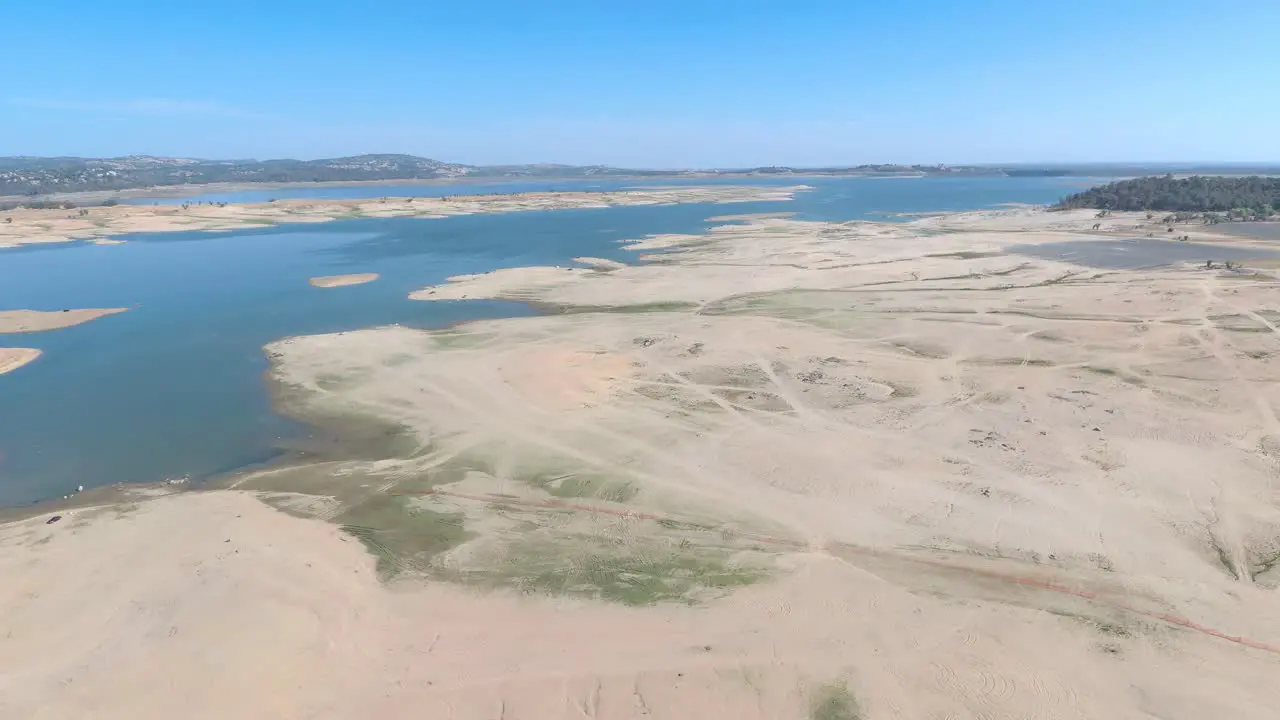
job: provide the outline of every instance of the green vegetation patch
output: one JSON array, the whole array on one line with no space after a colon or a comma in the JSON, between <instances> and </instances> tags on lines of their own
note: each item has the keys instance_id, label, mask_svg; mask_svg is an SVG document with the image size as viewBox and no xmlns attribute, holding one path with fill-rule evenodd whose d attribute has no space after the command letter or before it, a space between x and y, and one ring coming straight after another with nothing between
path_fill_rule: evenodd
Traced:
<instances>
[{"instance_id":1,"label":"green vegetation patch","mask_svg":"<svg viewBox=\"0 0 1280 720\"><path fill-rule=\"evenodd\" d=\"M815 720L859 720L863 717L856 700L843 682L827 684L820 688L813 701L810 712L810 719Z\"/></svg>"},{"instance_id":2,"label":"green vegetation patch","mask_svg":"<svg viewBox=\"0 0 1280 720\"><path fill-rule=\"evenodd\" d=\"M470 349L478 347L492 339L492 333L473 332L454 328L445 330L434 331L430 334L432 349L452 350L459 349Z\"/></svg>"},{"instance_id":3,"label":"green vegetation patch","mask_svg":"<svg viewBox=\"0 0 1280 720\"><path fill-rule=\"evenodd\" d=\"M547 473L521 479L557 498L594 498L610 502L625 503L632 499L638 492L638 486L633 482L609 477L601 474L585 473L568 473L556 475Z\"/></svg>"},{"instance_id":4,"label":"green vegetation patch","mask_svg":"<svg viewBox=\"0 0 1280 720\"><path fill-rule=\"evenodd\" d=\"M668 301L622 305L615 305L595 306L591 305L571 306L564 306L559 309L562 314L604 313L621 314L634 314L672 312L687 312L697 308L698 304L688 302Z\"/></svg>"},{"instance_id":5,"label":"green vegetation patch","mask_svg":"<svg viewBox=\"0 0 1280 720\"><path fill-rule=\"evenodd\" d=\"M590 498L584 505L604 509L608 504L633 502L643 486L623 473L511 442L487 444L455 456L423 455L422 465L376 470L377 466L359 462L330 462L268 471L242 481L238 487L257 491L262 501L286 513L330 521L361 542L376 559L378 575L385 580L405 574L493 589L504 588L535 594L564 595L637 606L668 602L695 604L771 576L775 553L711 520L707 524L658 520L613 509L590 510L566 503L542 504L549 498Z\"/></svg>"},{"instance_id":6,"label":"green vegetation patch","mask_svg":"<svg viewBox=\"0 0 1280 720\"><path fill-rule=\"evenodd\" d=\"M342 530L359 539L377 559L377 568L380 575L388 579L406 570L427 571L434 556L460 545L472 536L465 530L462 513L445 513L417 506L405 497L378 493L350 507L335 518Z\"/></svg>"},{"instance_id":7,"label":"green vegetation patch","mask_svg":"<svg viewBox=\"0 0 1280 720\"><path fill-rule=\"evenodd\" d=\"M667 602L694 604L709 596L717 596L764 579L764 571L731 564L728 550L687 545L682 549L597 549L582 548L575 551L570 543L550 542L513 548L503 564L492 570L469 573L469 580L489 585L514 587L526 593L576 596L638 606Z\"/></svg>"}]
</instances>

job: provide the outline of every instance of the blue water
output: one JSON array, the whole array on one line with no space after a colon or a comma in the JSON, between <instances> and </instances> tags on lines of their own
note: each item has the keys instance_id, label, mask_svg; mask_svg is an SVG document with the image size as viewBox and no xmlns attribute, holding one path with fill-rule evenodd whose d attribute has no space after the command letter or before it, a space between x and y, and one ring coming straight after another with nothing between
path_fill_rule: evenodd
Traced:
<instances>
[{"instance_id":1,"label":"blue water","mask_svg":"<svg viewBox=\"0 0 1280 720\"><path fill-rule=\"evenodd\" d=\"M535 310L517 303L474 301L437 303L407 300L409 292L454 275L515 266L561 264L581 255L635 261L617 242L653 233L697 233L708 228L707 217L726 214L787 211L820 220L887 219L886 213L971 209L1011 202L1047 203L1072 189L1064 179L814 179L804 180L816 189L787 202L631 207L463 216L441 219L365 219L221 233L176 233L126 236L127 244L112 246L76 245L0 250L0 308L131 307L130 311L59 331L0 337L5 345L44 349L41 359L0 378L0 505L32 502L86 487L183 475L206 476L268 459L308 430L272 413L263 378L267 365L261 346L277 338L397 323L419 327L438 327L470 319L527 315ZM437 186L314 188L271 191L275 196L304 197L478 192L474 185L456 189ZM346 288L320 289L307 285L310 276L377 271L380 281ZM631 182L600 186L636 186Z\"/></svg>"},{"instance_id":2,"label":"blue water","mask_svg":"<svg viewBox=\"0 0 1280 720\"><path fill-rule=\"evenodd\" d=\"M658 186L737 185L771 186L808 185L815 189L799 196L784 209L798 213L801 219L836 221L856 219L898 220L894 213L955 211L990 207L1004 203L1049 204L1072 192L1106 181L1093 178L1019 178L997 177L948 178L889 178L773 177L759 178L634 180L630 179L539 181L454 185L314 186L201 194L178 198L142 198L125 201L136 204L170 205L201 201L239 203L266 202L273 199L369 199L383 197L431 197L561 191L610 191Z\"/></svg>"},{"instance_id":3,"label":"blue water","mask_svg":"<svg viewBox=\"0 0 1280 720\"><path fill-rule=\"evenodd\" d=\"M384 197L441 197L457 195L479 195L533 192L598 191L613 191L637 187L670 186L693 186L727 184L792 185L801 182L794 179L686 179L675 178L651 181L630 179L581 179L468 183L453 185L406 184L398 185L321 185L206 193L181 197L161 198L133 198L122 201L128 204L178 205L188 202L260 203L278 199L374 199Z\"/></svg>"}]
</instances>

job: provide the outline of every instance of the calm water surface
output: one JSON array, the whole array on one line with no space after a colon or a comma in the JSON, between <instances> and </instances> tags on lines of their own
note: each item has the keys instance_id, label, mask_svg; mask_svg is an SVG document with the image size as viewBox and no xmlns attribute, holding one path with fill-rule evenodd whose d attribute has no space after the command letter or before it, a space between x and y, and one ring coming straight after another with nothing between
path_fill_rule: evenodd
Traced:
<instances>
[{"instance_id":1,"label":"calm water surface","mask_svg":"<svg viewBox=\"0 0 1280 720\"><path fill-rule=\"evenodd\" d=\"M128 243L116 246L73 245L0 251L0 308L131 307L131 311L55 332L0 336L3 344L42 348L46 354L36 362L0 378L0 504L27 503L63 494L74 488L187 475L206 476L269 459L308 430L272 413L262 376L268 367L261 346L284 336L338 331L392 323L435 328L463 320L528 315L534 311L522 304L482 301L435 303L409 301L407 293L455 274L526 265L565 264L580 254L633 262L617 241L653 233L690 233L707 229L706 217L735 213L793 211L810 220L891 219L885 214L970 209L1009 203L1046 203L1074 190L1071 178L849 179L814 178L801 181L816 188L791 202L610 208L464 216L442 219L367 219L226 233L177 233L127 236ZM441 195L482 192L483 185L287 189L204 196L239 202L279 197L377 197L385 195ZM314 289L306 282L311 276L376 271L383 279L371 284L337 289ZM640 182L503 184L497 191L552 189L611 189L640 186ZM795 184L790 178L761 184Z\"/></svg>"},{"instance_id":2,"label":"calm water surface","mask_svg":"<svg viewBox=\"0 0 1280 720\"><path fill-rule=\"evenodd\" d=\"M1010 246L1008 252L1049 260L1056 260L1103 269L1142 269L1182 263L1193 263L1239 261L1280 258L1280 252L1272 250L1225 247L1218 245L1149 238L1125 238L1127 239L1073 240L1050 243Z\"/></svg>"},{"instance_id":3,"label":"calm water surface","mask_svg":"<svg viewBox=\"0 0 1280 720\"><path fill-rule=\"evenodd\" d=\"M611 191L643 187L729 185L782 186L805 184L815 189L786 204L786 209L812 220L891 219L894 213L953 211L984 208L1004 203L1044 204L1054 202L1065 195L1105 181L1094 178L1018 178L996 177L950 178L842 178L793 176L784 178L670 179L649 181L628 179L541 181L444 186L434 185L399 185L299 187L202 194L179 198L142 198L126 201L136 204L179 204L199 201L244 203L283 199L367 199L383 197L426 197L560 191Z\"/></svg>"}]
</instances>

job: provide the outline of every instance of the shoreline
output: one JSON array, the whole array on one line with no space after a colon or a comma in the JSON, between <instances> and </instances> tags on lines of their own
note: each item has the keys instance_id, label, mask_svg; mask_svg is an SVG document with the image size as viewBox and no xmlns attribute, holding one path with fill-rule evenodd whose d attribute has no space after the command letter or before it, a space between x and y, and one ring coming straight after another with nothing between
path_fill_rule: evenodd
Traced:
<instances>
[{"instance_id":1,"label":"shoreline","mask_svg":"<svg viewBox=\"0 0 1280 720\"><path fill-rule=\"evenodd\" d=\"M13 372L38 359L43 353L41 349L25 348L0 347L0 376Z\"/></svg>"},{"instance_id":2,"label":"shoreline","mask_svg":"<svg viewBox=\"0 0 1280 720\"><path fill-rule=\"evenodd\" d=\"M538 715L605 696L603 717L630 717L639 706L655 716L683 717L713 706L745 718L802 716L835 685L872 715L1052 715L1066 698L1084 716L1141 715L1155 696L1262 718L1280 699L1268 678L1280 640L1274 537L1280 518L1270 491L1280 429L1260 408L1275 402L1273 295L1280 279L1262 263L1239 272L1181 262L1143 269L1113 269L1012 252L1009 248L1132 238L1143 220L1119 215L1095 232L1093 214L1014 209L933 216L906 223L830 223L761 216L693 235L630 239L642 262L571 269L528 267L449 279L436 293L522 300L550 313L420 330L397 325L279 339L265 346L273 409L316 428L315 446L169 496L71 514L58 524L0 522L0 533L38 600L15 596L13 617L27 618L41 606L95 608L83 625L13 623L14 657L50 670L31 673L33 683L56 684L72 667L49 650L77 641L129 655L80 672L74 703L115 696L123 681L200 658L216 670L201 676L202 689L243 682L241 657L268 651L293 675L261 681L276 703L367 714ZM210 698L227 716L261 714L255 698ZM102 552L123 561L110 574L83 570ZM175 707L191 695L164 687L146 697ZM970 685L995 677L1010 690L974 695ZM166 608L123 625L112 620L137 607ZM1262 248L1194 231L1222 247ZM12 701L18 714L39 700L35 692Z\"/></svg>"},{"instance_id":3,"label":"shoreline","mask_svg":"<svg viewBox=\"0 0 1280 720\"><path fill-rule=\"evenodd\" d=\"M417 186L453 186L543 183L618 182L657 182L675 180L798 180L818 178L911 179L927 177L947 178L951 176L906 173L900 174L803 172L784 174L739 174L691 171L665 174L609 175L589 175L558 177L520 176L462 176L447 178L431 178L375 180L271 182L222 182L194 185L160 186L114 190L98 190L42 194L37 196L17 195L0 196L0 205L28 201L62 201L96 203L111 199L160 198L183 198L209 194L293 188ZM1009 177L1000 173L961 175L957 177Z\"/></svg>"},{"instance_id":4,"label":"shoreline","mask_svg":"<svg viewBox=\"0 0 1280 720\"><path fill-rule=\"evenodd\" d=\"M696 203L730 203L785 201L810 187L802 185L778 186L721 185L610 191L543 192L433 198L414 197L349 200L290 199L264 203L230 204L226 203L177 206L121 205L74 209L17 209L1 213L8 221L0 225L0 248L84 240L103 242L103 238L139 233L190 231L221 231L362 218L414 217L432 219L458 215L621 206Z\"/></svg>"},{"instance_id":5,"label":"shoreline","mask_svg":"<svg viewBox=\"0 0 1280 720\"><path fill-rule=\"evenodd\" d=\"M264 377L272 411L299 423L310 431L307 438L292 438L270 459L199 477L182 478L176 485L172 479L126 482L89 488L71 499L109 488L118 491L164 489L171 491L212 491L232 487L245 477L260 472L304 469L313 464L326 464L356 459L376 460L406 457L406 439L413 435L404 428L367 415L311 411L298 401L298 393L285 387L269 370ZM792 221L790 211L708 217L731 224L711 228L702 235L678 236L646 236L623 241L624 247L652 253L639 255L631 265L586 256L572 259L581 266L521 266L449 278L441 285L427 286L408 293L409 300L426 301L466 299L517 302L537 310L537 315L512 320L584 314L621 314L697 310L702 304L684 299L637 303L590 304L575 300L540 297L528 288L509 295L502 282L486 287L486 278L510 276L517 287L527 282L530 275L548 273L547 284L556 284L576 272L585 277L627 268L660 267L670 262L667 253L712 242L714 235L776 220L800 223L811 221ZM1006 209L920 213L921 225L952 221L959 225L951 231L972 232L970 219L1009 213ZM1225 246L1262 250L1276 249L1264 238L1224 232L1195 238L1199 242L1217 242ZM128 308L58 311L6 311L53 316L68 312L94 314L71 323L15 333L59 329L128 310ZM5 511L33 508L58 508L66 499L56 496L22 505L0 505L0 525ZM504 320L459 320L417 332L448 333L466 329L469 325L499 322ZM902 223L866 219L855 223L892 229L908 227ZM1112 214L1111 221L1140 223L1141 212ZM1260 260L1249 264L1264 269L1280 269L1280 260ZM1013 209L1052 217L1037 206L1018 204ZM263 348L303 338L307 335L283 336ZM1088 239L1104 240L1108 238L1094 232ZM1082 224L1076 235L1090 236ZM394 325L351 331L406 327ZM839 225L848 223L815 222L819 225ZM21 363L0 374L23 367Z\"/></svg>"}]
</instances>

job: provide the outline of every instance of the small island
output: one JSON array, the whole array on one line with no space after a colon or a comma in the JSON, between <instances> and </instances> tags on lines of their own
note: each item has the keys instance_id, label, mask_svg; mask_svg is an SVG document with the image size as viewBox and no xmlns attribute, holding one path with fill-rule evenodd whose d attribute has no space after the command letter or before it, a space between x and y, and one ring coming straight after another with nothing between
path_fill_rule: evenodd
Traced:
<instances>
[{"instance_id":1,"label":"small island","mask_svg":"<svg viewBox=\"0 0 1280 720\"><path fill-rule=\"evenodd\" d=\"M25 309L9 310L0 310L0 334L11 333L24 333L48 331L82 324L106 316L125 312L128 308L100 308L98 309L69 309L58 311L45 311Z\"/></svg>"},{"instance_id":2,"label":"small island","mask_svg":"<svg viewBox=\"0 0 1280 720\"><path fill-rule=\"evenodd\" d=\"M320 288L331 288L357 285L369 283L379 279L380 275L377 273L363 273L359 274L351 274L313 277L308 281L312 286Z\"/></svg>"},{"instance_id":3,"label":"small island","mask_svg":"<svg viewBox=\"0 0 1280 720\"><path fill-rule=\"evenodd\" d=\"M0 376L11 372L39 358L42 353L40 349L24 348L16 348L0 347Z\"/></svg>"},{"instance_id":4,"label":"small island","mask_svg":"<svg viewBox=\"0 0 1280 720\"><path fill-rule=\"evenodd\" d=\"M1159 211L1201 215L1206 222L1258 220L1269 220L1280 211L1280 177L1246 176L1197 176L1177 178L1170 174L1162 176L1142 177L1105 184L1063 198L1055 207L1059 209L1089 208L1104 211Z\"/></svg>"}]
</instances>

